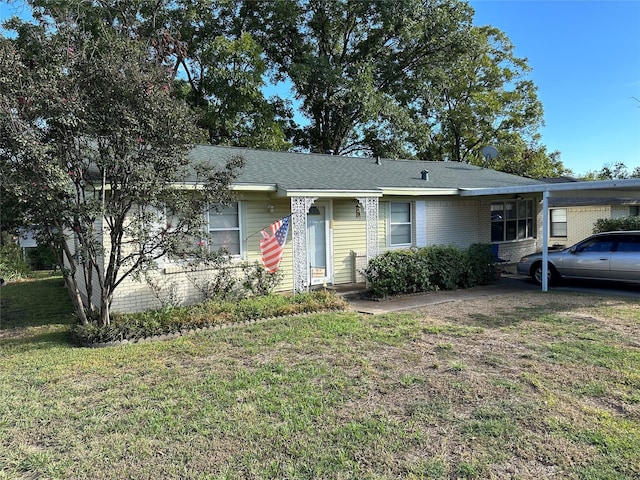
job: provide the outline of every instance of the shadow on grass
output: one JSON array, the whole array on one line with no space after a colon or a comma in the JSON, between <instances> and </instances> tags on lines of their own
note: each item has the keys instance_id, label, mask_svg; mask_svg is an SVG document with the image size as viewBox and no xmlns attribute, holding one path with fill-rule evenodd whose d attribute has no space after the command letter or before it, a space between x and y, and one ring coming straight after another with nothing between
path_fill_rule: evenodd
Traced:
<instances>
[{"instance_id":1,"label":"shadow on grass","mask_svg":"<svg viewBox=\"0 0 640 480\"><path fill-rule=\"evenodd\" d=\"M45 326L41 326L22 328L18 328L12 331L8 330L0 331L0 349L13 352L20 351L45 350L58 347L69 347L72 343L71 328L67 325L49 325Z\"/></svg>"},{"instance_id":2,"label":"shadow on grass","mask_svg":"<svg viewBox=\"0 0 640 480\"><path fill-rule=\"evenodd\" d=\"M73 309L61 276L50 276L43 278L33 278L10 283L0 289L0 331L4 330L58 324L72 325L74 321Z\"/></svg>"}]
</instances>

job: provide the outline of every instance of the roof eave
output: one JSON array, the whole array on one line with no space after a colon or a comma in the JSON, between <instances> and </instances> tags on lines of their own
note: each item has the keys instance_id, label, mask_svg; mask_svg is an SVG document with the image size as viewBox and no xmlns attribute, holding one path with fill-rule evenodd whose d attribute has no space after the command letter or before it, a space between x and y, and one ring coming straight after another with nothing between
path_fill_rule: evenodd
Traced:
<instances>
[{"instance_id":1,"label":"roof eave","mask_svg":"<svg viewBox=\"0 0 640 480\"><path fill-rule=\"evenodd\" d=\"M312 197L327 198L350 197L356 198L357 197L380 197L384 194L379 190L344 190L322 189L288 189L284 192L284 196L289 197Z\"/></svg>"},{"instance_id":2,"label":"roof eave","mask_svg":"<svg viewBox=\"0 0 640 480\"><path fill-rule=\"evenodd\" d=\"M456 188L422 188L400 187L382 187L381 190L385 196L452 196L460 194L460 190Z\"/></svg>"}]
</instances>

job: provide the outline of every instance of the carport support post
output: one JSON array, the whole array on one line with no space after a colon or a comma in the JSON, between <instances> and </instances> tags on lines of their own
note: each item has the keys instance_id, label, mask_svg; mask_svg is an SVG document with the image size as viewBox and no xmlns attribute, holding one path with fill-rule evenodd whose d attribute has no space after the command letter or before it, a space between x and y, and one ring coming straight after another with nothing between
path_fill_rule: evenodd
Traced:
<instances>
[{"instance_id":1,"label":"carport support post","mask_svg":"<svg viewBox=\"0 0 640 480\"><path fill-rule=\"evenodd\" d=\"M548 216L549 218L548 209L548 203L549 191L544 189L543 194L543 199L542 204L543 216L542 235L543 239L542 244L542 291L547 293L548 289Z\"/></svg>"}]
</instances>

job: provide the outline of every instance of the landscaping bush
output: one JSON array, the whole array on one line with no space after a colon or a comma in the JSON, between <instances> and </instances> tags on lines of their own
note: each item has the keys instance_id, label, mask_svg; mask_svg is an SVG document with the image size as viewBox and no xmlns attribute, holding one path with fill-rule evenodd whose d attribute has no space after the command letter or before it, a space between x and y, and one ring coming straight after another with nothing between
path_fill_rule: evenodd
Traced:
<instances>
[{"instance_id":1,"label":"landscaping bush","mask_svg":"<svg viewBox=\"0 0 640 480\"><path fill-rule=\"evenodd\" d=\"M251 296L262 296L271 294L278 285L282 282L283 276L282 272L278 270L272 273L268 272L264 267L261 262L256 261L252 263L245 262L242 267L244 278L241 284L245 293Z\"/></svg>"},{"instance_id":2,"label":"landscaping bush","mask_svg":"<svg viewBox=\"0 0 640 480\"><path fill-rule=\"evenodd\" d=\"M487 244L474 244L465 250L454 246L430 246L415 250L400 250L388 251L372 259L363 272L374 297L385 298L391 295L407 294L435 290L449 290L457 288L466 288L491 283L494 279L495 266L491 246Z\"/></svg>"},{"instance_id":3,"label":"landscaping bush","mask_svg":"<svg viewBox=\"0 0 640 480\"><path fill-rule=\"evenodd\" d=\"M425 256L429 267L430 277L430 282L437 290L451 290L457 288L462 283L463 273L466 269L466 256L463 250L455 246L432 246L421 248L420 253Z\"/></svg>"},{"instance_id":4,"label":"landscaping bush","mask_svg":"<svg viewBox=\"0 0 640 480\"><path fill-rule=\"evenodd\" d=\"M417 252L409 250L395 250L385 252L371 260L363 272L367 281L370 285L374 296L382 299L388 295L414 293L431 289L430 278L430 272L427 257Z\"/></svg>"},{"instance_id":5,"label":"landscaping bush","mask_svg":"<svg viewBox=\"0 0 640 480\"><path fill-rule=\"evenodd\" d=\"M604 232L613 231L625 231L640 230L640 216L628 216L626 217L603 219L599 219L594 223L593 234Z\"/></svg>"},{"instance_id":6,"label":"landscaping bush","mask_svg":"<svg viewBox=\"0 0 640 480\"><path fill-rule=\"evenodd\" d=\"M9 235L5 234L2 237L2 243L0 247L0 278L7 280L13 280L26 277L30 271L28 264L24 261L21 248L11 239Z\"/></svg>"},{"instance_id":7,"label":"landscaping bush","mask_svg":"<svg viewBox=\"0 0 640 480\"><path fill-rule=\"evenodd\" d=\"M32 270L51 270L55 271L58 267L56 254L50 245L39 245L34 248L30 248L26 250L26 260Z\"/></svg>"},{"instance_id":8,"label":"landscaping bush","mask_svg":"<svg viewBox=\"0 0 640 480\"><path fill-rule=\"evenodd\" d=\"M125 340L135 340L158 335L185 332L190 330L224 324L304 313L342 310L346 309L346 302L341 298L324 290L289 297L281 295L272 295L248 298L235 302L223 302L209 301L190 307L166 307L158 310L129 314L113 314L110 326L101 327L96 323L76 326L73 331L75 342L80 345L87 345Z\"/></svg>"},{"instance_id":9,"label":"landscaping bush","mask_svg":"<svg viewBox=\"0 0 640 480\"><path fill-rule=\"evenodd\" d=\"M491 245L481 243L471 244L465 253L465 258L464 262L467 267L463 273L461 287L470 287L480 285L486 285L492 283L495 279L495 275L496 267L495 260Z\"/></svg>"}]
</instances>

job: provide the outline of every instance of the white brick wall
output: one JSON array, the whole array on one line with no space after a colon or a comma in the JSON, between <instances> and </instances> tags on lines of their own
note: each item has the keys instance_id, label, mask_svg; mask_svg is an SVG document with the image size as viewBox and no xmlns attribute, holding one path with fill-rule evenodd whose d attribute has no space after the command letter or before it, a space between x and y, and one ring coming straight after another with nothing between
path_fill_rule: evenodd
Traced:
<instances>
[{"instance_id":1,"label":"white brick wall","mask_svg":"<svg viewBox=\"0 0 640 480\"><path fill-rule=\"evenodd\" d=\"M612 210L611 206L606 205L604 206L584 206L566 207L567 215L567 237L549 237L548 241L550 246L556 244L561 244L566 246L570 246L593 234L594 225L597 220L603 218L612 218ZM563 207L554 207L558 209Z\"/></svg>"},{"instance_id":2,"label":"white brick wall","mask_svg":"<svg viewBox=\"0 0 640 480\"><path fill-rule=\"evenodd\" d=\"M490 239L490 207L488 203L484 204L479 200L462 200L427 200L426 205L426 231L427 245L455 245L464 249L474 243L488 243Z\"/></svg>"}]
</instances>

